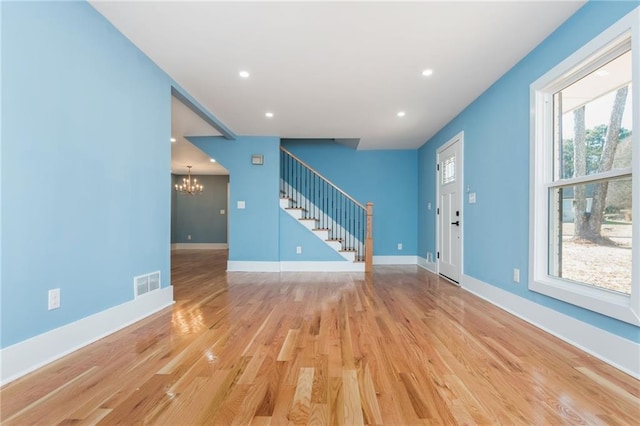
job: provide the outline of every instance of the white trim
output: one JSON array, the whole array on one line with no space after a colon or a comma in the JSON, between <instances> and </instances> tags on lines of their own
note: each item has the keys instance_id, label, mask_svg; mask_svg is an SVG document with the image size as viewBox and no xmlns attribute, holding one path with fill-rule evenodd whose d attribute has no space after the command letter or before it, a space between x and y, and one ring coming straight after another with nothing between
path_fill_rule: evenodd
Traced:
<instances>
[{"instance_id":1,"label":"white trim","mask_svg":"<svg viewBox=\"0 0 640 426\"><path fill-rule=\"evenodd\" d=\"M373 265L416 265L418 262L418 257L409 255L399 256L377 256L373 255Z\"/></svg>"},{"instance_id":2,"label":"white trim","mask_svg":"<svg viewBox=\"0 0 640 426\"><path fill-rule=\"evenodd\" d=\"M630 297L594 287L571 283L548 274L548 270L549 188L558 187L604 178L611 178L634 173L632 195L640 192L640 155L636 155L640 149L640 142L634 138L632 165L631 169L617 170L585 177L553 180L551 143L553 130L552 119L552 93L560 88L557 83L564 85L597 66L600 56L594 60L593 56L610 48L617 49L616 44L630 33L632 47L632 103L634 112L640 108L640 49L637 45L640 40L640 6L619 20L535 81L530 86L530 189L529 248L529 289L534 291L631 324L640 325L640 253L637 249L632 251L632 287ZM640 226L634 225L631 232L634 241L640 240ZM633 129L640 129L640 114L633 114ZM637 196L632 198L632 210L640 210L640 201Z\"/></svg>"},{"instance_id":3,"label":"white trim","mask_svg":"<svg viewBox=\"0 0 640 426\"><path fill-rule=\"evenodd\" d=\"M115 332L163 309L173 304L173 287L169 286L161 289L147 293L129 301L15 344L0 350L1 367L0 372L0 384L3 385Z\"/></svg>"},{"instance_id":4,"label":"white trim","mask_svg":"<svg viewBox=\"0 0 640 426\"><path fill-rule=\"evenodd\" d=\"M293 271L335 272L344 272L348 271L355 272L364 272L364 263L359 262L339 261L286 261L278 262L250 261L228 261L227 266L227 272L270 272Z\"/></svg>"},{"instance_id":5,"label":"white trim","mask_svg":"<svg viewBox=\"0 0 640 426\"><path fill-rule=\"evenodd\" d=\"M632 167L617 169L610 170L606 172L602 172L564 179L559 179L546 183L546 189L560 188L601 181L604 180L611 180L617 178L623 178L632 175Z\"/></svg>"},{"instance_id":6,"label":"white trim","mask_svg":"<svg viewBox=\"0 0 640 426\"><path fill-rule=\"evenodd\" d=\"M345 261L282 261L280 264L280 271L298 271L321 272L364 272L364 263L359 262L357 263Z\"/></svg>"},{"instance_id":7,"label":"white trim","mask_svg":"<svg viewBox=\"0 0 640 426\"><path fill-rule=\"evenodd\" d=\"M175 243L171 245L171 250L181 250L185 249L190 250L207 250L216 249L214 250L223 249L228 249L228 243Z\"/></svg>"},{"instance_id":8,"label":"white trim","mask_svg":"<svg viewBox=\"0 0 640 426\"><path fill-rule=\"evenodd\" d=\"M442 152L454 144L458 142L460 147L459 152L460 156L458 164L456 164L456 172L459 176L457 179L460 185L459 203L460 213L460 235L459 278L460 280L464 273L464 227L465 221L464 206L465 202L464 189L464 130L454 136L436 150L436 158L437 164L439 164L441 151ZM439 242L440 231L438 210L440 207L439 203L440 201L440 172L436 166L436 213L435 218L436 240L436 253L440 251ZM435 266L435 274L439 273L439 259L436 255Z\"/></svg>"},{"instance_id":9,"label":"white trim","mask_svg":"<svg viewBox=\"0 0 640 426\"><path fill-rule=\"evenodd\" d=\"M276 261L235 261L229 260L227 263L227 271L230 272L280 272L280 262Z\"/></svg>"},{"instance_id":10,"label":"white trim","mask_svg":"<svg viewBox=\"0 0 640 426\"><path fill-rule=\"evenodd\" d=\"M640 379L640 343L636 343L546 307L494 286L488 284L465 274L462 281L462 288L543 330L582 350L634 377Z\"/></svg>"},{"instance_id":11,"label":"white trim","mask_svg":"<svg viewBox=\"0 0 640 426\"><path fill-rule=\"evenodd\" d=\"M437 266L435 262L430 262L426 259L422 257L417 257L417 266L418 266L432 273L437 274L436 269L437 271Z\"/></svg>"}]
</instances>

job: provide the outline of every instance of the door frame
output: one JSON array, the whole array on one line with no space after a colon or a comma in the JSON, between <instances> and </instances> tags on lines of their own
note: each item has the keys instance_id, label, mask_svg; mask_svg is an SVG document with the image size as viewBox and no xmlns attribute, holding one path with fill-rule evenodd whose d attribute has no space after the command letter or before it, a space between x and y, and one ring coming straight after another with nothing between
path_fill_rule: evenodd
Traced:
<instances>
[{"instance_id":1,"label":"door frame","mask_svg":"<svg viewBox=\"0 0 640 426\"><path fill-rule=\"evenodd\" d=\"M460 227L460 243L459 247L460 251L459 262L459 280L456 285L462 287L464 272L464 225L466 221L464 213L464 202L466 190L464 184L464 131L461 131L438 148L436 152L436 166L435 170L436 180L436 212L439 212L440 206L440 171L437 166L440 162L440 156L442 152L456 143L459 143L459 158L456 164L456 173L460 183L459 200L460 216L461 220ZM435 226L436 230L435 237L436 238L435 245L436 256L435 260L436 266L436 274L440 276L440 260L437 255L439 251L440 227L439 214L435 214Z\"/></svg>"}]
</instances>

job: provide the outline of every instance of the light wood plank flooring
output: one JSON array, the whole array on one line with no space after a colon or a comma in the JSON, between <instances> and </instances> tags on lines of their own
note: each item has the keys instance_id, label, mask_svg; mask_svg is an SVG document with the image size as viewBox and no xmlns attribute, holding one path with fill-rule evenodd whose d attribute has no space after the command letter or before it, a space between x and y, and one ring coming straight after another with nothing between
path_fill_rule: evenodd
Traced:
<instances>
[{"instance_id":1,"label":"light wood plank flooring","mask_svg":"<svg viewBox=\"0 0 640 426\"><path fill-rule=\"evenodd\" d=\"M164 424L169 425L214 424L280 425L291 424L373 425L472 424L638 424L640 417L640 382L417 267L377 267L372 275L349 273L225 273L225 251L179 251L172 256L176 305L72 354L4 387L0 392L2 425Z\"/></svg>"}]
</instances>

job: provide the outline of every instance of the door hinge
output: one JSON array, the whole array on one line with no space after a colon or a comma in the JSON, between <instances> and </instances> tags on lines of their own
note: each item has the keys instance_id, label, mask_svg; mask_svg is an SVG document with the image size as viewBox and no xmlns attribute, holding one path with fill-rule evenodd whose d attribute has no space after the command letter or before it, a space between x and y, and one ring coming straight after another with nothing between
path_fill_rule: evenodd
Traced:
<instances>
[{"instance_id":1,"label":"door hinge","mask_svg":"<svg viewBox=\"0 0 640 426\"><path fill-rule=\"evenodd\" d=\"M439 164L437 164L437 171L439 171Z\"/></svg>"},{"instance_id":2,"label":"door hinge","mask_svg":"<svg viewBox=\"0 0 640 426\"><path fill-rule=\"evenodd\" d=\"M437 213L439 216L439 208L437 208Z\"/></svg>"},{"instance_id":3,"label":"door hinge","mask_svg":"<svg viewBox=\"0 0 640 426\"><path fill-rule=\"evenodd\" d=\"M439 250L437 253L437 259L439 259L440 255L439 254Z\"/></svg>"}]
</instances>

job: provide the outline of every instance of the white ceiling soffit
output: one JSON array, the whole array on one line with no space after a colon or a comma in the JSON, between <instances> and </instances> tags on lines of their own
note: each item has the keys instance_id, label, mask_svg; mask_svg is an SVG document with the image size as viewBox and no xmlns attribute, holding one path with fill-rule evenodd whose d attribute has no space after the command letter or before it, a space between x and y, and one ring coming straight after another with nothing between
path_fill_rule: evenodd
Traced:
<instances>
[{"instance_id":1,"label":"white ceiling soffit","mask_svg":"<svg viewBox=\"0 0 640 426\"><path fill-rule=\"evenodd\" d=\"M359 149L407 149L419 147L537 45L580 7L585 1L356 2L104 2L95 0L90 3L206 108L238 135L274 135L286 138L316 138L360 139ZM423 78L421 74L424 69L433 69L433 76ZM245 79L239 77L240 69L252 74ZM274 113L272 118L265 118L266 111Z\"/></svg>"},{"instance_id":2,"label":"white ceiling soffit","mask_svg":"<svg viewBox=\"0 0 640 426\"><path fill-rule=\"evenodd\" d=\"M173 174L186 175L188 170L187 165L193 166L192 173L198 175L228 175L229 171L217 162L213 163L210 157L194 145L184 138L187 136L220 136L219 132L197 115L189 108L181 102L172 96L172 136L176 141L171 143L171 171Z\"/></svg>"}]
</instances>

